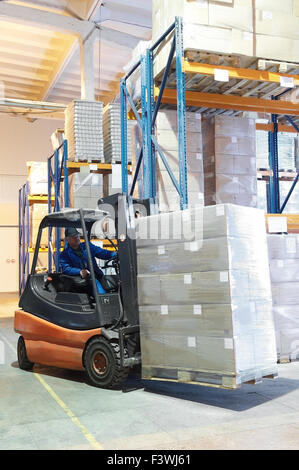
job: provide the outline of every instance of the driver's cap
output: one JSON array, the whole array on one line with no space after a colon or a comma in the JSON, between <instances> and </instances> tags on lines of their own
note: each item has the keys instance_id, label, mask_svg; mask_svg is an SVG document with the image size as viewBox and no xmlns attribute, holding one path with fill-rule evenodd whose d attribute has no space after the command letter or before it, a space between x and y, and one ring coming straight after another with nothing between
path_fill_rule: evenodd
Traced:
<instances>
[{"instance_id":1,"label":"driver's cap","mask_svg":"<svg viewBox=\"0 0 299 470\"><path fill-rule=\"evenodd\" d=\"M65 229L65 237L73 237L77 235L81 235L80 234L76 228L74 227L70 227Z\"/></svg>"}]
</instances>

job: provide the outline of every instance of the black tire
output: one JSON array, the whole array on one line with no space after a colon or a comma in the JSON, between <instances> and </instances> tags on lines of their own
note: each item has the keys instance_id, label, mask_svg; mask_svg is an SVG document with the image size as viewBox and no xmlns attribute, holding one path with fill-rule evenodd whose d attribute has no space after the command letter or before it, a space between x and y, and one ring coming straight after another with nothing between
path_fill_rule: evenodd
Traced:
<instances>
[{"instance_id":1,"label":"black tire","mask_svg":"<svg viewBox=\"0 0 299 470\"><path fill-rule=\"evenodd\" d=\"M84 354L83 361L88 378L92 385L103 388L113 388L119 385L127 378L129 370L127 367L121 367L120 349L118 343L112 343L104 338L94 338L87 346ZM125 357L127 357L127 353L125 350Z\"/></svg>"},{"instance_id":2,"label":"black tire","mask_svg":"<svg viewBox=\"0 0 299 470\"><path fill-rule=\"evenodd\" d=\"M21 335L18 340L17 349L17 353L18 361L20 369L25 370L32 370L34 363L33 363L28 360L24 338Z\"/></svg>"}]
</instances>

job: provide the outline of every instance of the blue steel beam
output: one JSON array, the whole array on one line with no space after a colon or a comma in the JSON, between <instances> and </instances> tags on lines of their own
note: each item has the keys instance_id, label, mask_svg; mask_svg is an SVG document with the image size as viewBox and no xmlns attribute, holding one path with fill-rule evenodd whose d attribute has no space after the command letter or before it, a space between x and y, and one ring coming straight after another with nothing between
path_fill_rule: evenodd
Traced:
<instances>
[{"instance_id":1,"label":"blue steel beam","mask_svg":"<svg viewBox=\"0 0 299 470\"><path fill-rule=\"evenodd\" d=\"M52 184L53 180L53 174L51 161L53 157L53 156L48 158L48 213L50 214L52 210L51 203ZM52 237L52 230L49 226L48 231L48 270L51 274L52 270L52 255L51 251L52 243L51 245Z\"/></svg>"},{"instance_id":2,"label":"blue steel beam","mask_svg":"<svg viewBox=\"0 0 299 470\"><path fill-rule=\"evenodd\" d=\"M160 107L163 94L166 85L167 79L174 54L175 50L175 37L172 43L171 49L166 67L164 73L160 88L159 95L156 102L153 114L152 121L152 131L155 125L157 115ZM131 197L133 195L135 187L138 177L141 166L143 155L143 149L141 149L137 162L136 168L130 192Z\"/></svg>"},{"instance_id":3,"label":"blue steel beam","mask_svg":"<svg viewBox=\"0 0 299 470\"><path fill-rule=\"evenodd\" d=\"M148 140L150 163L150 197L151 199L156 197L156 150L151 138L152 134L154 134L155 130L153 122L154 122L153 116L155 108L154 93L154 58L152 50L146 50L146 61L147 97L147 112Z\"/></svg>"},{"instance_id":4,"label":"blue steel beam","mask_svg":"<svg viewBox=\"0 0 299 470\"><path fill-rule=\"evenodd\" d=\"M280 209L280 213L283 213L284 210L295 188L298 182L299 178L299 172L298 172L296 177L289 192L284 201ZM286 115L285 117L295 129L299 134L299 128L296 124L291 117Z\"/></svg>"},{"instance_id":5,"label":"blue steel beam","mask_svg":"<svg viewBox=\"0 0 299 470\"><path fill-rule=\"evenodd\" d=\"M58 212L60 211L60 201L59 203L60 192L61 174L62 170L60 166L59 157L59 150L56 150L54 154L55 164L55 175L54 173L55 181L55 201L54 203L55 211ZM56 273L57 272L59 271L59 267L60 249L61 243L60 230L61 229L57 228L55 230L55 236L56 234L55 240L56 254L54 257Z\"/></svg>"},{"instance_id":6,"label":"blue steel beam","mask_svg":"<svg viewBox=\"0 0 299 470\"><path fill-rule=\"evenodd\" d=\"M158 97L156 103L153 115L152 126L156 125L155 124L156 118L160 107L163 94L166 84L169 72L174 55L175 51L176 43L176 41L174 37L172 44L170 52L165 70L163 76Z\"/></svg>"},{"instance_id":7,"label":"blue steel beam","mask_svg":"<svg viewBox=\"0 0 299 470\"><path fill-rule=\"evenodd\" d=\"M68 157L68 144L66 139L63 144L63 163L64 183L64 207L69 207L69 183L68 181L69 173L67 165Z\"/></svg>"},{"instance_id":8,"label":"blue steel beam","mask_svg":"<svg viewBox=\"0 0 299 470\"><path fill-rule=\"evenodd\" d=\"M144 191L143 198L149 198L153 196L151 196L152 184L152 176L151 171L152 167L151 156L152 149L151 132L151 115L150 96L150 92L148 89L148 61L147 54L143 54L141 58L141 93L142 115L142 136L143 158L143 181Z\"/></svg>"},{"instance_id":9,"label":"blue steel beam","mask_svg":"<svg viewBox=\"0 0 299 470\"><path fill-rule=\"evenodd\" d=\"M176 22L174 22L166 31L154 44L150 49L153 52L175 28L176 26Z\"/></svg>"},{"instance_id":10,"label":"blue steel beam","mask_svg":"<svg viewBox=\"0 0 299 470\"><path fill-rule=\"evenodd\" d=\"M299 134L299 128L294 121L291 116L286 115L285 117L290 123Z\"/></svg>"},{"instance_id":11,"label":"blue steel beam","mask_svg":"<svg viewBox=\"0 0 299 470\"><path fill-rule=\"evenodd\" d=\"M296 177L290 190L284 202L281 207L280 212L281 213L283 213L284 210L295 188L298 182L299 178L299 172L298 172Z\"/></svg>"},{"instance_id":12,"label":"blue steel beam","mask_svg":"<svg viewBox=\"0 0 299 470\"><path fill-rule=\"evenodd\" d=\"M128 100L132 110L139 125L142 129L142 122L139 116L138 112L132 99L126 87L124 87L124 91Z\"/></svg>"},{"instance_id":13,"label":"blue steel beam","mask_svg":"<svg viewBox=\"0 0 299 470\"><path fill-rule=\"evenodd\" d=\"M19 276L18 280L19 290L19 297L21 294L21 272L22 268L21 257L22 235L20 234L22 233L21 226L21 211L22 203L21 205L22 199L22 195L21 197L22 191L22 187L20 190L19 188L18 205L18 228L19 248Z\"/></svg>"},{"instance_id":14,"label":"blue steel beam","mask_svg":"<svg viewBox=\"0 0 299 470\"><path fill-rule=\"evenodd\" d=\"M272 114L273 132L269 132L268 136L269 148L269 163L271 174L269 181L270 207L270 213L280 213L280 201L279 178L279 174L278 151L278 117L276 114ZM271 100L276 100L279 98L272 95Z\"/></svg>"},{"instance_id":15,"label":"blue steel beam","mask_svg":"<svg viewBox=\"0 0 299 470\"><path fill-rule=\"evenodd\" d=\"M180 204L182 210L188 207L188 194L187 171L187 160L186 137L186 110L185 87L185 74L183 68L184 51L183 38L183 23L182 18L176 16L175 25L176 53L176 67L177 89L177 99L178 121L179 166L180 182L180 195L181 193Z\"/></svg>"},{"instance_id":16,"label":"blue steel beam","mask_svg":"<svg viewBox=\"0 0 299 470\"><path fill-rule=\"evenodd\" d=\"M29 217L29 183L27 180L26 185L26 197L25 201L26 205L26 252L25 259L26 273L26 277L25 281L27 280L29 273L29 245L30 237L29 228L30 224Z\"/></svg>"},{"instance_id":17,"label":"blue steel beam","mask_svg":"<svg viewBox=\"0 0 299 470\"><path fill-rule=\"evenodd\" d=\"M162 150L157 141L154 135L152 135L152 141L156 148L168 173L179 195L181 196L180 189L179 185L165 157Z\"/></svg>"}]
</instances>

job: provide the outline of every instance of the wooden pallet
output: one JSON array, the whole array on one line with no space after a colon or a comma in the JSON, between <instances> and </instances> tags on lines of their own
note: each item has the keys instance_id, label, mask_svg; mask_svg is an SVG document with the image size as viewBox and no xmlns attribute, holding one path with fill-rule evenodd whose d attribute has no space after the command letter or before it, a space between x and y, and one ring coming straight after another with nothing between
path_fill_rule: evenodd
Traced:
<instances>
[{"instance_id":1,"label":"wooden pallet","mask_svg":"<svg viewBox=\"0 0 299 470\"><path fill-rule=\"evenodd\" d=\"M260 383L264 379L276 379L278 376L277 372L264 371L259 378L254 378L246 380L240 381L240 378L233 374L210 373L203 371L198 371L175 368L154 367L142 366L142 379L146 380L175 382L189 384L232 390L240 388L244 384L254 385Z\"/></svg>"},{"instance_id":2,"label":"wooden pallet","mask_svg":"<svg viewBox=\"0 0 299 470\"><path fill-rule=\"evenodd\" d=\"M287 356L279 357L277 362L280 364L284 364L294 362L298 362L299 360L299 358L295 358L290 355Z\"/></svg>"}]
</instances>

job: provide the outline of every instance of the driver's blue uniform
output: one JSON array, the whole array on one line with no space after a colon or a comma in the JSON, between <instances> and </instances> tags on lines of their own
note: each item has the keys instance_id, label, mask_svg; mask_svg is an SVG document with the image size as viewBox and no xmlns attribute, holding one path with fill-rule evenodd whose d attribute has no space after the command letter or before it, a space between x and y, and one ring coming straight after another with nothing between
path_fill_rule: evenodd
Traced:
<instances>
[{"instance_id":1,"label":"driver's blue uniform","mask_svg":"<svg viewBox=\"0 0 299 470\"><path fill-rule=\"evenodd\" d=\"M91 270L88 266L88 260L86 248L86 243L80 243L82 253L82 257L77 255L75 251L68 245L63 251L60 256L60 268L63 274L74 276L80 276L81 270L86 269ZM91 243L89 243L93 265L95 274L98 293L102 294L106 292L102 286L99 280L103 275L103 271L99 268L95 258L101 259L108 260L116 256L116 253L108 250L105 250Z\"/></svg>"}]
</instances>

